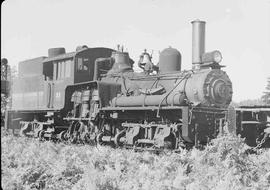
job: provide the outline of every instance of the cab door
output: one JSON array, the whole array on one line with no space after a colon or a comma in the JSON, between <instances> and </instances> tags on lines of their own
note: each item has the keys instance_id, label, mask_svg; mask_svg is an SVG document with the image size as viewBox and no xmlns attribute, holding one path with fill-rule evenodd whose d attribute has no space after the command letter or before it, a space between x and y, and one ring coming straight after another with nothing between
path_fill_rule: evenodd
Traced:
<instances>
[{"instance_id":1,"label":"cab door","mask_svg":"<svg viewBox=\"0 0 270 190\"><path fill-rule=\"evenodd\" d=\"M48 109L61 109L64 107L65 97L65 90L67 86L73 84L74 78L74 62L73 57L66 57L68 58L54 60L47 62L45 62L43 69L43 73L45 78L44 87L44 107Z\"/></svg>"},{"instance_id":2,"label":"cab door","mask_svg":"<svg viewBox=\"0 0 270 190\"><path fill-rule=\"evenodd\" d=\"M54 82L49 80L47 81L45 81L45 90L44 90L46 95L45 100L46 98L45 104L46 108L53 108L54 94L53 96L54 92Z\"/></svg>"},{"instance_id":3,"label":"cab door","mask_svg":"<svg viewBox=\"0 0 270 190\"><path fill-rule=\"evenodd\" d=\"M54 79L51 85L51 93L52 97L51 99L51 103L54 109L61 109L64 107L65 99L65 90L67 86L73 84L73 78L72 69L74 66L73 61L70 59L66 59L62 60L59 60L55 61L54 66Z\"/></svg>"},{"instance_id":4,"label":"cab door","mask_svg":"<svg viewBox=\"0 0 270 190\"><path fill-rule=\"evenodd\" d=\"M53 62L49 63L45 66L45 69L51 71L47 73L46 72L44 85L45 99L45 107L48 108L53 108L54 102L54 82L57 76L57 65Z\"/></svg>"}]
</instances>

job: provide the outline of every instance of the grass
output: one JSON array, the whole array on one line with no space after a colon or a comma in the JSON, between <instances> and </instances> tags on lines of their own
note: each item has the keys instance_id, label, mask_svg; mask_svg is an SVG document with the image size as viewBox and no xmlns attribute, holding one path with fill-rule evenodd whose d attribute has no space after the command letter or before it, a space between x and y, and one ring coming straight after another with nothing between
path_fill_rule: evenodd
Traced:
<instances>
[{"instance_id":1,"label":"grass","mask_svg":"<svg viewBox=\"0 0 270 190\"><path fill-rule=\"evenodd\" d=\"M1 135L1 181L3 190L16 189L53 189L57 190L64 189L94 189L110 190L131 189L184 189L204 190L213 189L235 190L240 189L270 189L270 150L262 150L255 154L246 154L247 147L240 138L232 136L223 136L215 140L203 150L192 149L188 151L184 150L180 154L160 155L152 154L148 152L139 153L129 150L114 149L107 147L97 147L86 145L66 145L61 143L57 144L49 142L39 142L38 140L18 137L14 137L9 135Z\"/></svg>"}]
</instances>

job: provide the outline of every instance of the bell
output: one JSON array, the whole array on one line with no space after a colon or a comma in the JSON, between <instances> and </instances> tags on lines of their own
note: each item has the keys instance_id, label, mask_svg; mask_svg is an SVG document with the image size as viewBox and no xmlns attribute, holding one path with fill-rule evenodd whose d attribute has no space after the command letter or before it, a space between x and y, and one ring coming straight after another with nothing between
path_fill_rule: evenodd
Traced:
<instances>
[{"instance_id":1,"label":"bell","mask_svg":"<svg viewBox=\"0 0 270 190\"><path fill-rule=\"evenodd\" d=\"M145 63L151 62L150 55L148 53L144 53L143 56L143 58L141 62L143 64L147 64Z\"/></svg>"}]
</instances>

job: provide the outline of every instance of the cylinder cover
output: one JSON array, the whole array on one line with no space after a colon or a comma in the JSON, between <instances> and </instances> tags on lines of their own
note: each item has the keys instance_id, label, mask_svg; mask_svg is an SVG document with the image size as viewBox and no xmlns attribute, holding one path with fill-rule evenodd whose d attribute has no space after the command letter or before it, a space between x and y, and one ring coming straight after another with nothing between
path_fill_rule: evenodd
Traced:
<instances>
[{"instance_id":1,"label":"cylinder cover","mask_svg":"<svg viewBox=\"0 0 270 190\"><path fill-rule=\"evenodd\" d=\"M159 60L159 72L162 73L166 73L178 71L181 71L181 56L180 52L176 49L170 47L165 49L160 53Z\"/></svg>"}]
</instances>

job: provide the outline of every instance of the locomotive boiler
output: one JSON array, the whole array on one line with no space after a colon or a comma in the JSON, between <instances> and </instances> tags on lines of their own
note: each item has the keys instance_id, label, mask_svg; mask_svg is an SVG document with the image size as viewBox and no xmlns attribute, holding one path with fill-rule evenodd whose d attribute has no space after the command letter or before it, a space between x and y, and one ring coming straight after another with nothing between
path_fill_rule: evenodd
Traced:
<instances>
[{"instance_id":1,"label":"locomotive boiler","mask_svg":"<svg viewBox=\"0 0 270 190\"><path fill-rule=\"evenodd\" d=\"M15 85L13 96L16 103L8 113L7 118L9 128L23 135L31 135L41 138L68 140L74 142L93 142L129 148L158 150L169 149L204 144L216 137L226 121L227 109L232 97L232 83L220 64L222 57L220 51L205 52L205 21L196 20L191 23L193 27L192 42L192 70L181 70L181 52L171 47L165 49L160 53L158 65L153 64L151 55L145 51L141 54L138 65L142 72L134 72L133 67L134 61L129 58L129 54L119 47L115 50L104 48L97 48L79 47L74 53L67 53L61 48L49 50L49 57L42 57L22 62L19 68L19 79ZM33 70L28 70L30 66Z\"/></svg>"}]
</instances>

